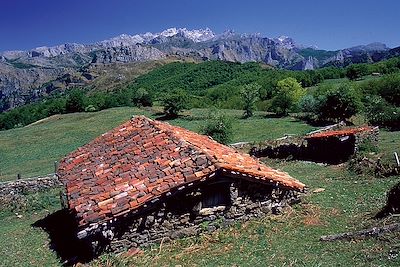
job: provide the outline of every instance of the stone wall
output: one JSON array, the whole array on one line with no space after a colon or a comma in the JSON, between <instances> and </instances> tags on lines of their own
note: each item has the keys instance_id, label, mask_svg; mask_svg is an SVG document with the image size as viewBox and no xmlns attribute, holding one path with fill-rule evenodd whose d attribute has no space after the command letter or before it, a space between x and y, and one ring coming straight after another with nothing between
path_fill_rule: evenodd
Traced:
<instances>
[{"instance_id":1,"label":"stone wall","mask_svg":"<svg viewBox=\"0 0 400 267\"><path fill-rule=\"evenodd\" d=\"M355 137L355 153L357 153L363 144L364 145L370 145L376 147L378 146L379 140L379 129L378 127L374 127L372 131L361 132L356 134Z\"/></svg>"},{"instance_id":2,"label":"stone wall","mask_svg":"<svg viewBox=\"0 0 400 267\"><path fill-rule=\"evenodd\" d=\"M91 241L97 252L105 250L119 252L132 247L142 247L187 236L196 235L202 232L211 232L219 228L227 226L237 221L241 221L272 214L280 213L283 207L300 201L300 193L290 190L279 188L273 185L258 184L239 179L231 179L218 178L219 184L215 183L200 186L187 192L183 192L166 200L161 202L156 206L132 217L116 221L111 224L100 226L95 236L90 237ZM207 191L217 187L219 193L214 196ZM227 199L222 195L224 185L226 189ZM216 205L205 206L210 201Z\"/></svg>"},{"instance_id":3,"label":"stone wall","mask_svg":"<svg viewBox=\"0 0 400 267\"><path fill-rule=\"evenodd\" d=\"M19 202L23 196L29 193L33 193L46 190L57 187L61 186L57 176L53 175L47 175L49 176L38 177L5 182L0 183L0 205L7 205L12 203Z\"/></svg>"}]
</instances>

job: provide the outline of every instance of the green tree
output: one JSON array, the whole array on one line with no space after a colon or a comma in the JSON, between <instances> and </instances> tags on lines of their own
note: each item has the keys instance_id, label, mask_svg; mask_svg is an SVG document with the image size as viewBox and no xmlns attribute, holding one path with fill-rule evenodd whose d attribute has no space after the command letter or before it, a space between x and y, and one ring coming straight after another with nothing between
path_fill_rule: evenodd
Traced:
<instances>
[{"instance_id":1,"label":"green tree","mask_svg":"<svg viewBox=\"0 0 400 267\"><path fill-rule=\"evenodd\" d=\"M152 96L151 96L147 90L141 87L142 88L137 89L133 97L133 103L138 106L152 106L153 102Z\"/></svg>"},{"instance_id":2,"label":"green tree","mask_svg":"<svg viewBox=\"0 0 400 267\"><path fill-rule=\"evenodd\" d=\"M348 83L344 83L337 88L333 88L319 95L318 98L317 116L322 120L329 121L337 121L346 120L360 111L361 107L361 102L360 97L356 89L353 84Z\"/></svg>"},{"instance_id":3,"label":"green tree","mask_svg":"<svg viewBox=\"0 0 400 267\"><path fill-rule=\"evenodd\" d=\"M68 113L79 112L84 111L85 106L84 105L84 94L81 90L77 89L72 89L68 95L66 102L66 112Z\"/></svg>"},{"instance_id":4,"label":"green tree","mask_svg":"<svg viewBox=\"0 0 400 267\"><path fill-rule=\"evenodd\" d=\"M179 113L181 112L188 107L188 96L186 92L182 90L175 90L170 93L164 96L163 100L164 112L166 116L170 118L174 118L178 117Z\"/></svg>"},{"instance_id":5,"label":"green tree","mask_svg":"<svg viewBox=\"0 0 400 267\"><path fill-rule=\"evenodd\" d=\"M231 141L233 133L232 122L232 120L227 117L219 112L214 110L211 114L210 119L208 119L205 125L202 130L203 134L207 135L211 137L216 141L223 144L227 144Z\"/></svg>"},{"instance_id":6,"label":"green tree","mask_svg":"<svg viewBox=\"0 0 400 267\"><path fill-rule=\"evenodd\" d=\"M393 75L388 75L380 79L379 80L378 94L384 98L385 100L394 105L398 107L400 107L400 74L391 74Z\"/></svg>"},{"instance_id":7,"label":"green tree","mask_svg":"<svg viewBox=\"0 0 400 267\"><path fill-rule=\"evenodd\" d=\"M277 82L277 91L272 101L272 109L277 115L286 116L290 110L296 107L299 101L306 93L305 89L301 85L297 80L291 77L289 77L284 79Z\"/></svg>"},{"instance_id":8,"label":"green tree","mask_svg":"<svg viewBox=\"0 0 400 267\"><path fill-rule=\"evenodd\" d=\"M50 100L47 104L46 111L47 109L47 113L46 116L50 116L56 114L60 114L65 113L66 109L66 103L65 98L57 98Z\"/></svg>"},{"instance_id":9,"label":"green tree","mask_svg":"<svg viewBox=\"0 0 400 267\"><path fill-rule=\"evenodd\" d=\"M346 77L351 80L355 80L360 78L368 74L368 69L367 65L363 64L354 64L347 67L346 72Z\"/></svg>"},{"instance_id":10,"label":"green tree","mask_svg":"<svg viewBox=\"0 0 400 267\"><path fill-rule=\"evenodd\" d=\"M261 87L258 83L254 83L250 84L244 85L240 93L241 95L242 100L244 104L244 115L243 113L244 118L247 118L252 117L255 109L255 104L256 102L259 98L259 91Z\"/></svg>"}]
</instances>

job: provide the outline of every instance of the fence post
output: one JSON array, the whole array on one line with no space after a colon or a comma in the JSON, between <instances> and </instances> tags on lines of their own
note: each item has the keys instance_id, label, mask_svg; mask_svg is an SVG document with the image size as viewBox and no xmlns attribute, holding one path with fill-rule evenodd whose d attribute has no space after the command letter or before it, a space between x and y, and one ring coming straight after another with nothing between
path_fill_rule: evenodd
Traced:
<instances>
[{"instance_id":1,"label":"fence post","mask_svg":"<svg viewBox=\"0 0 400 267\"><path fill-rule=\"evenodd\" d=\"M20 180L21 178L21 174L19 172L17 175L17 180Z\"/></svg>"}]
</instances>

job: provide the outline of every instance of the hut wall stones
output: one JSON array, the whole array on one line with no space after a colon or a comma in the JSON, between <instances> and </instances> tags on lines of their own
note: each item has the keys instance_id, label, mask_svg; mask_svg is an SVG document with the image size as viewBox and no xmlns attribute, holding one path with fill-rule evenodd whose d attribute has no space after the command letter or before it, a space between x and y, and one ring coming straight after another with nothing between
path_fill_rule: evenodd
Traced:
<instances>
[{"instance_id":1,"label":"hut wall stones","mask_svg":"<svg viewBox=\"0 0 400 267\"><path fill-rule=\"evenodd\" d=\"M282 208L288 205L299 202L301 193L292 190L279 188L273 185L260 184L240 179L226 179L222 177L211 183L202 184L195 188L171 197L148 209L129 217L123 218L105 226L99 226L97 234L88 237L97 252L108 251L120 252L132 247L142 247L179 238L198 234L202 232L211 232L219 228L230 225L236 221L241 221L264 216L268 214L276 214L281 212Z\"/></svg>"}]
</instances>

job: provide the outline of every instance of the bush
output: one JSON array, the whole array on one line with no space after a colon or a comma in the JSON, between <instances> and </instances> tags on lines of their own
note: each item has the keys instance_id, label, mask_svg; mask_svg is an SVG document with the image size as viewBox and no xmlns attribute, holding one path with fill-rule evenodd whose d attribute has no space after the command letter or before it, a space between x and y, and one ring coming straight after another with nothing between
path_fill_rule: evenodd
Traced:
<instances>
[{"instance_id":1,"label":"bush","mask_svg":"<svg viewBox=\"0 0 400 267\"><path fill-rule=\"evenodd\" d=\"M89 106L85 107L85 112L93 112L97 111L96 107L93 105L87 105Z\"/></svg>"},{"instance_id":2,"label":"bush","mask_svg":"<svg viewBox=\"0 0 400 267\"><path fill-rule=\"evenodd\" d=\"M170 118L174 118L178 117L179 113L183 111L184 109L188 108L188 103L187 105L188 100L188 96L187 95L184 91L180 90L176 90L164 96L162 103L163 102L165 116Z\"/></svg>"},{"instance_id":3,"label":"bush","mask_svg":"<svg viewBox=\"0 0 400 267\"><path fill-rule=\"evenodd\" d=\"M372 95L367 97L365 112L365 115L369 123L376 126L384 127L388 128L392 130L396 130L400 129L400 109L393 106L389 104L386 100L379 96Z\"/></svg>"},{"instance_id":4,"label":"bush","mask_svg":"<svg viewBox=\"0 0 400 267\"><path fill-rule=\"evenodd\" d=\"M354 64L347 67L346 72L346 77L350 79L351 80L355 80L360 78L368 74L368 66L365 64Z\"/></svg>"},{"instance_id":5,"label":"bush","mask_svg":"<svg viewBox=\"0 0 400 267\"><path fill-rule=\"evenodd\" d=\"M353 84L346 83L341 85L337 88L333 88L327 91L319 92L318 101L316 110L316 114L319 119L325 121L339 121L348 119L360 111L361 107L361 102L360 97Z\"/></svg>"},{"instance_id":6,"label":"bush","mask_svg":"<svg viewBox=\"0 0 400 267\"><path fill-rule=\"evenodd\" d=\"M68 95L66 103L66 112L68 113L79 112L84 111L84 94L81 90L77 89L72 89Z\"/></svg>"},{"instance_id":7,"label":"bush","mask_svg":"<svg viewBox=\"0 0 400 267\"><path fill-rule=\"evenodd\" d=\"M290 109L293 105L293 101L290 97L290 96L284 93L279 93L272 99L272 103L271 107L273 111L276 115L281 116L287 116Z\"/></svg>"},{"instance_id":8,"label":"bush","mask_svg":"<svg viewBox=\"0 0 400 267\"><path fill-rule=\"evenodd\" d=\"M299 109L301 112L308 113L313 113L316 111L317 107L317 100L311 95L306 95L302 98L301 98L298 104Z\"/></svg>"},{"instance_id":9,"label":"bush","mask_svg":"<svg viewBox=\"0 0 400 267\"><path fill-rule=\"evenodd\" d=\"M231 141L233 133L232 128L232 121L224 115L217 113L217 114L212 116L211 119L207 120L206 124L202 130L203 134L207 135L211 137L218 142L223 144L227 144Z\"/></svg>"},{"instance_id":10,"label":"bush","mask_svg":"<svg viewBox=\"0 0 400 267\"><path fill-rule=\"evenodd\" d=\"M393 75L389 75L380 79L380 85L378 90L378 94L390 103L398 107L400 106L400 76L399 74L395 74Z\"/></svg>"},{"instance_id":11,"label":"bush","mask_svg":"<svg viewBox=\"0 0 400 267\"><path fill-rule=\"evenodd\" d=\"M66 112L66 102L65 98L61 98L57 99L58 98L51 100L48 103L47 112L47 116L49 116L57 114L61 114Z\"/></svg>"},{"instance_id":12,"label":"bush","mask_svg":"<svg viewBox=\"0 0 400 267\"><path fill-rule=\"evenodd\" d=\"M132 100L135 105L141 107L152 106L153 102L152 96L151 96L147 90L143 88L139 88L134 94L133 99L134 100Z\"/></svg>"}]
</instances>

